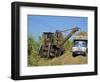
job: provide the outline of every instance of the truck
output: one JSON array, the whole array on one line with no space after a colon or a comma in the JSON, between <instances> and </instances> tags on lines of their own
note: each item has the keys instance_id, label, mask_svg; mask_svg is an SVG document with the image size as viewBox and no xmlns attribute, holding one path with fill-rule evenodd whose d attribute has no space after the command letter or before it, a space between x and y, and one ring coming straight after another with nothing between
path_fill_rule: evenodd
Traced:
<instances>
[{"instance_id":1,"label":"truck","mask_svg":"<svg viewBox=\"0 0 100 82\"><path fill-rule=\"evenodd\" d=\"M73 40L72 54L74 58L75 57L79 55L86 56L88 51L88 43L87 36L75 36Z\"/></svg>"}]
</instances>

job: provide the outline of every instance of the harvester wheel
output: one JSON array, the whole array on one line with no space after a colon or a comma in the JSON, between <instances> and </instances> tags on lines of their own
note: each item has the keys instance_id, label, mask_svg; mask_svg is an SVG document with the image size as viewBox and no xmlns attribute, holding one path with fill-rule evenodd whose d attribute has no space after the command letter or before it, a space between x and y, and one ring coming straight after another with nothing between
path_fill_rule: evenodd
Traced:
<instances>
[{"instance_id":1,"label":"harvester wheel","mask_svg":"<svg viewBox=\"0 0 100 82\"><path fill-rule=\"evenodd\" d=\"M47 52L48 59L50 56L51 51L50 53L51 45L49 43L48 48L48 54Z\"/></svg>"},{"instance_id":2,"label":"harvester wheel","mask_svg":"<svg viewBox=\"0 0 100 82\"><path fill-rule=\"evenodd\" d=\"M58 49L56 53L56 57L61 56L61 52L62 53L60 49Z\"/></svg>"},{"instance_id":3,"label":"harvester wheel","mask_svg":"<svg viewBox=\"0 0 100 82\"><path fill-rule=\"evenodd\" d=\"M39 53L40 56L43 57L43 46L40 46Z\"/></svg>"}]
</instances>

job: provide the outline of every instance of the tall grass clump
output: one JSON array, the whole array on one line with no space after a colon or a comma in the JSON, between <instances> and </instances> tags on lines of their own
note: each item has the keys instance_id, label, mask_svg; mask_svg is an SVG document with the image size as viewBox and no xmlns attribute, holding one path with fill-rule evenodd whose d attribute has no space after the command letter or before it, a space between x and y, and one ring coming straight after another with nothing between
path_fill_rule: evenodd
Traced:
<instances>
[{"instance_id":1,"label":"tall grass clump","mask_svg":"<svg viewBox=\"0 0 100 82\"><path fill-rule=\"evenodd\" d=\"M32 35L28 35L28 66L37 66L38 64L39 58L38 53L39 43L35 41L34 37Z\"/></svg>"}]
</instances>

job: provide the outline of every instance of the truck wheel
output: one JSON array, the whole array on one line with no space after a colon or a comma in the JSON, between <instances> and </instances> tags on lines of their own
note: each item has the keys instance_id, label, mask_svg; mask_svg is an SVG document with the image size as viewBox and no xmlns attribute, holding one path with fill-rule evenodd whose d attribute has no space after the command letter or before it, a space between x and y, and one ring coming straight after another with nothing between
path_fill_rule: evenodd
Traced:
<instances>
[{"instance_id":1,"label":"truck wheel","mask_svg":"<svg viewBox=\"0 0 100 82\"><path fill-rule=\"evenodd\" d=\"M76 54L73 53L72 56L75 57L76 57Z\"/></svg>"},{"instance_id":2,"label":"truck wheel","mask_svg":"<svg viewBox=\"0 0 100 82\"><path fill-rule=\"evenodd\" d=\"M86 56L86 55L85 51L82 55L82 56Z\"/></svg>"}]
</instances>

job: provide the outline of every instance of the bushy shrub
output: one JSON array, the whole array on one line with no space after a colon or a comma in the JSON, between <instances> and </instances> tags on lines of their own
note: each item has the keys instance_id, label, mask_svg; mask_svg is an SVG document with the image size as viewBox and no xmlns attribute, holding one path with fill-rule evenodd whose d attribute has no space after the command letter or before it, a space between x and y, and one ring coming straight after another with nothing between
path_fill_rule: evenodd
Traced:
<instances>
[{"instance_id":1,"label":"bushy shrub","mask_svg":"<svg viewBox=\"0 0 100 82\"><path fill-rule=\"evenodd\" d=\"M68 40L64 45L65 50L70 50L70 52L73 45L73 42L70 40Z\"/></svg>"},{"instance_id":2,"label":"bushy shrub","mask_svg":"<svg viewBox=\"0 0 100 82\"><path fill-rule=\"evenodd\" d=\"M30 66L34 65L35 67L38 63L39 57L38 58L38 53L39 43L35 41L34 37L32 35L28 35L28 65Z\"/></svg>"}]
</instances>

